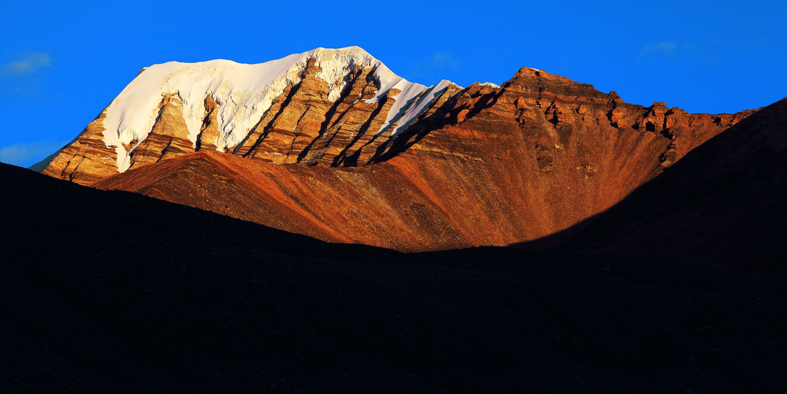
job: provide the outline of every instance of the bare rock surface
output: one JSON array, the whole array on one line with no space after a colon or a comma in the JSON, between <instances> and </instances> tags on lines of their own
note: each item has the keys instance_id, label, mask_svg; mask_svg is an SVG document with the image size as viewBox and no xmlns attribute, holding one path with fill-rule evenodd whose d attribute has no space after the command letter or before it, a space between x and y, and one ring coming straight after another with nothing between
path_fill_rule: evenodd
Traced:
<instances>
[{"instance_id":1,"label":"bare rock surface","mask_svg":"<svg viewBox=\"0 0 787 394\"><path fill-rule=\"evenodd\" d=\"M105 145L103 141L103 121L106 115L106 111L102 111L100 115L90 123L75 140L61 151L42 172L47 175L81 184L88 184L117 173L117 169L115 161L115 150Z\"/></svg>"},{"instance_id":2,"label":"bare rock surface","mask_svg":"<svg viewBox=\"0 0 787 394\"><path fill-rule=\"evenodd\" d=\"M377 93L377 87L369 78L372 69L358 67L350 76L341 96L333 104L328 100L330 85L316 77L322 70L311 60L302 72L300 83L286 88L234 153L179 156L184 149L160 158L157 165L140 167L91 183L97 188L133 191L332 242L360 243L406 251L440 250L483 245L503 246L536 239L568 228L612 206L684 156L688 151L749 115L751 111L730 115L693 115L657 102L649 107L626 104L615 93L605 94L588 85L525 67L501 87L478 83L464 89L450 83L421 94L433 96L429 106L403 125L394 120L385 130L380 130L399 94L394 88L373 105L364 101ZM156 127L148 139L158 140ZM157 126L165 120L168 103ZM168 157L179 157L176 162L166 163Z\"/></svg>"}]
</instances>

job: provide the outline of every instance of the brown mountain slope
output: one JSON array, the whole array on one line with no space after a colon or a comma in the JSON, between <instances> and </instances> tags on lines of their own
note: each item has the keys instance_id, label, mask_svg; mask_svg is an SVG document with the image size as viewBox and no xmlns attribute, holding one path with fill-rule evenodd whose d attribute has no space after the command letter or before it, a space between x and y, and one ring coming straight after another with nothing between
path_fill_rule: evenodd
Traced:
<instances>
[{"instance_id":1,"label":"brown mountain slope","mask_svg":"<svg viewBox=\"0 0 787 394\"><path fill-rule=\"evenodd\" d=\"M606 212L568 243L565 247L593 251L648 251L694 257L705 261L751 272L787 284L787 158L787 98L759 111L696 149L675 165Z\"/></svg>"},{"instance_id":2,"label":"brown mountain slope","mask_svg":"<svg viewBox=\"0 0 787 394\"><path fill-rule=\"evenodd\" d=\"M559 231L610 207L701 143L749 115L751 110L733 115L692 115L656 102L649 108L624 103L615 93L604 94L587 85L525 67L500 88L478 84L454 93L448 88L404 130L365 156L347 151L336 154L331 161L320 160L303 148L300 163L287 165L256 155L253 150L235 155L218 153L179 156L176 161L145 165L92 184L98 188L134 191L334 242L355 242L407 251L437 250L478 245L505 245L534 239ZM320 145L320 136L308 143L311 148ZM301 85L297 94L307 94L309 87ZM295 155L281 151L279 158ZM356 142L347 142L345 147L355 146ZM293 116L308 116L295 111ZM265 152L279 152L269 147Z\"/></svg>"},{"instance_id":3,"label":"brown mountain slope","mask_svg":"<svg viewBox=\"0 0 787 394\"><path fill-rule=\"evenodd\" d=\"M431 250L478 245L503 245L535 239L569 227L609 207L677 161L689 151L752 113L712 115L690 113L657 102L648 107L624 103L615 92L605 94L588 85L525 67L501 87L479 83L463 89L446 81L429 88L402 80L359 48L308 51L276 82L254 92L229 91L232 81L210 82L222 75L210 67L243 67L227 63L164 64L142 72L85 130L74 142L62 150L42 173L85 185L135 191L335 242L358 242L410 251ZM170 85L171 80L187 75L195 85L213 87L189 93L190 85ZM134 119L150 117L150 131L133 129ZM257 105L268 109L242 121L232 117L253 112ZM152 94L143 105L136 106L133 94ZM243 122L253 124L242 138L234 134L244 133Z\"/></svg>"}]
</instances>

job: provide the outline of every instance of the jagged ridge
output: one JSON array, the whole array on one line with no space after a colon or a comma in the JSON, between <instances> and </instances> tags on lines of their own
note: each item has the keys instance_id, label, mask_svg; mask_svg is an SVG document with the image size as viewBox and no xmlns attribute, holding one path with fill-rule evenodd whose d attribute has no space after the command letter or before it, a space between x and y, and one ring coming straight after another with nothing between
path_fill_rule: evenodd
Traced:
<instances>
[{"instance_id":1,"label":"jagged ridge","mask_svg":"<svg viewBox=\"0 0 787 394\"><path fill-rule=\"evenodd\" d=\"M750 114L751 110L731 115L690 114L656 101L649 107L625 103L615 92L603 93L588 85L526 67L501 86L478 83L464 89L446 81L429 88L394 79L379 78L383 66L354 60L339 68L348 70L341 89L323 79L324 68L337 69L336 63L321 62L319 54L308 58L275 99L237 145L222 146L228 134L221 114L228 101L216 94L204 96L201 105L205 114L195 140L183 108L188 107L181 92L160 93L151 132L141 141L132 140L116 149L129 151L129 172L118 175L104 137L112 105L90 124L86 131L44 170L45 174L103 188L131 190L335 242L357 242L411 251L454 248L475 245L504 245L535 239L569 227L613 205L699 145ZM204 178L183 175L200 156L183 156L202 151L220 151L201 169L212 174ZM178 166L158 163L181 156ZM274 170L275 164L304 163ZM322 50L340 57L344 50Z\"/></svg>"},{"instance_id":2,"label":"jagged ridge","mask_svg":"<svg viewBox=\"0 0 787 394\"><path fill-rule=\"evenodd\" d=\"M220 60L192 64L171 62L146 68L113 101L80 137L51 163L47 173L85 184L110 174L108 168L74 171L69 166L70 157L81 156L106 168L106 157L114 158L118 172L189 152L208 149L238 153L247 157L263 158L275 162L319 161L327 153L331 156L323 162L332 163L335 155L351 156L359 153L371 140L376 142L366 150L372 151L410 122L452 83L445 81L432 88L409 82L391 72L384 64L358 47L339 49L318 49L266 63L249 65ZM316 152L308 155L304 150L316 144ZM177 149L166 149L174 144Z\"/></svg>"}]
</instances>

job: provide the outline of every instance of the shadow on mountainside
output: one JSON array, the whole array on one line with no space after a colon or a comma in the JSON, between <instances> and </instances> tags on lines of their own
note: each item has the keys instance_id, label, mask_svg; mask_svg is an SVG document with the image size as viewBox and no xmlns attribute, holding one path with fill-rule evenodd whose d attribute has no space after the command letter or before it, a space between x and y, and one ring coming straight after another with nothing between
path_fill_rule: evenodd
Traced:
<instances>
[{"instance_id":1,"label":"shadow on mountainside","mask_svg":"<svg viewBox=\"0 0 787 394\"><path fill-rule=\"evenodd\" d=\"M0 274L0 390L5 393L138 393L235 393L255 391L364 393L373 392L644 392L775 392L787 390L787 345L783 333L787 308L787 289L748 275L687 259L648 254L535 252L510 248L480 248L409 255L369 246L332 244L128 192L101 191L50 178L13 166L0 165L0 247L3 251Z\"/></svg>"},{"instance_id":2,"label":"shadow on mountainside","mask_svg":"<svg viewBox=\"0 0 787 394\"><path fill-rule=\"evenodd\" d=\"M523 248L605 252L640 251L689 257L754 274L787 285L787 205L787 98L759 111L695 149L654 179L643 185L613 207L570 228L535 241L513 245Z\"/></svg>"},{"instance_id":3,"label":"shadow on mountainside","mask_svg":"<svg viewBox=\"0 0 787 394\"><path fill-rule=\"evenodd\" d=\"M446 101L431 114L422 117L414 118L404 127L402 132L393 137L388 143L380 146L374 156L370 159L369 163L380 163L391 159L401 154L420 141L430 133L445 126L458 124L457 115L466 108L456 108L456 98L463 94L467 88L456 93ZM502 91L495 93L479 94L479 99L466 115L466 119L470 119L484 109L493 106ZM433 100L437 100L445 92L447 88L437 93Z\"/></svg>"}]
</instances>

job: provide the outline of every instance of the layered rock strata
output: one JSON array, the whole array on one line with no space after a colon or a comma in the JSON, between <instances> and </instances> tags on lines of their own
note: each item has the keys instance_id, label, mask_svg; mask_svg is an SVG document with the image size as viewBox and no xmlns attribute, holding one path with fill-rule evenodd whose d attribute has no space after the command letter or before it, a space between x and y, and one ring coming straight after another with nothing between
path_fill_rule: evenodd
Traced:
<instances>
[{"instance_id":1,"label":"layered rock strata","mask_svg":"<svg viewBox=\"0 0 787 394\"><path fill-rule=\"evenodd\" d=\"M106 145L103 140L103 122L106 117L106 109L84 129L77 139L62 149L41 172L47 175L85 185L99 180L109 175L117 173L117 167L115 157L115 149Z\"/></svg>"},{"instance_id":2,"label":"layered rock strata","mask_svg":"<svg viewBox=\"0 0 787 394\"><path fill-rule=\"evenodd\" d=\"M47 166L46 173L85 184L95 179L195 151L215 150L279 164L292 163L335 165L366 164L405 124L410 125L416 117L431 108L438 89L443 93L447 80L432 88L409 82L395 75L380 62L358 47L339 50L317 49L313 51L258 65L242 65L226 61L218 61L190 64L172 62L144 69L138 76L104 111L106 120L93 124L93 133L80 135L78 145L103 141L107 155L115 160L115 168L90 166L93 176L72 175L64 166L75 153L70 150L63 152ZM91 163L100 159L98 154L87 154L83 159Z\"/></svg>"},{"instance_id":3,"label":"layered rock strata","mask_svg":"<svg viewBox=\"0 0 787 394\"><path fill-rule=\"evenodd\" d=\"M120 122L102 131L101 116L44 170L49 175L107 189L130 190L334 242L356 242L408 251L443 249L479 245L504 245L535 239L566 228L609 208L699 145L750 115L752 111L722 115L691 114L656 101L649 107L625 103L615 92L603 93L588 85L526 67L501 86L478 83L464 89L447 81L431 87L409 83L389 72L380 62L363 57L354 49L305 56L269 85L262 90L236 95L220 90L229 84L209 81L213 93L200 97L187 89L159 95L150 132L138 141L127 136L120 146L101 144L100 134L114 136ZM121 166L93 165L99 153L112 154L111 147L126 155L128 173ZM80 152L86 152L87 166L69 164ZM253 95L266 110L244 106ZM237 115L257 111L258 117ZM239 138L244 122L249 129ZM195 119L194 107L203 111Z\"/></svg>"}]
</instances>

